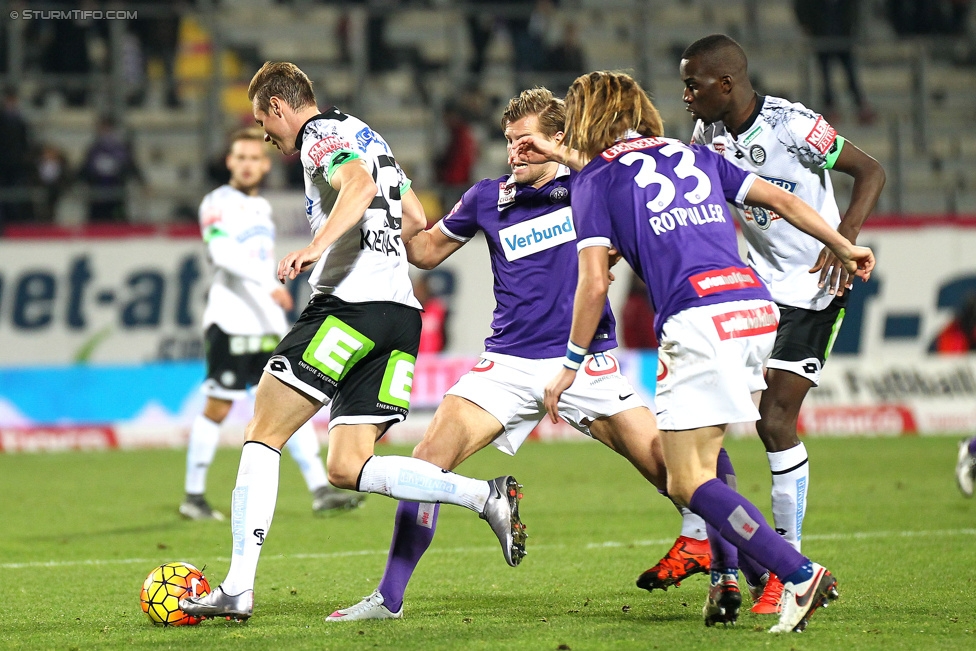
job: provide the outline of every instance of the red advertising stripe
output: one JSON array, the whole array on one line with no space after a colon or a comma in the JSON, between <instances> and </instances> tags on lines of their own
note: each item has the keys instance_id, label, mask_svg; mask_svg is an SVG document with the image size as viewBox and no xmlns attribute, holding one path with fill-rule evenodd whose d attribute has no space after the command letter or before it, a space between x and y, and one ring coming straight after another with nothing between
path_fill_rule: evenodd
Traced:
<instances>
[{"instance_id":1,"label":"red advertising stripe","mask_svg":"<svg viewBox=\"0 0 976 651\"><path fill-rule=\"evenodd\" d=\"M758 335L768 333L775 332L778 326L778 321L776 313L772 305L767 305L761 308L735 311L721 314L712 317L715 326L720 339L724 340Z\"/></svg>"},{"instance_id":2,"label":"red advertising stripe","mask_svg":"<svg viewBox=\"0 0 976 651\"><path fill-rule=\"evenodd\" d=\"M909 435L919 433L913 412L908 406L900 404L886 405L840 406L829 406L803 407L798 420L798 431L803 434L866 435Z\"/></svg>"},{"instance_id":3,"label":"red advertising stripe","mask_svg":"<svg viewBox=\"0 0 976 651\"><path fill-rule=\"evenodd\" d=\"M25 427L0 427L0 452L23 452L113 449L118 447L118 441L113 426L29 426Z\"/></svg>"},{"instance_id":4,"label":"red advertising stripe","mask_svg":"<svg viewBox=\"0 0 976 651\"><path fill-rule=\"evenodd\" d=\"M713 270L700 273L690 277L689 279L699 297L707 296L718 292L763 286L751 268L740 268L730 267L719 270Z\"/></svg>"}]
</instances>

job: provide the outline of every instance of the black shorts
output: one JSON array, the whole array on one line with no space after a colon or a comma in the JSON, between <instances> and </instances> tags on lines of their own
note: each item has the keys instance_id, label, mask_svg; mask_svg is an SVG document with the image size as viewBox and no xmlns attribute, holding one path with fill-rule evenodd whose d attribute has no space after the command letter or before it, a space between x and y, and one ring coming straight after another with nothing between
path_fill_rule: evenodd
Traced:
<instances>
[{"instance_id":1,"label":"black shorts","mask_svg":"<svg viewBox=\"0 0 976 651\"><path fill-rule=\"evenodd\" d=\"M279 340L278 335L229 335L215 324L211 324L205 334L205 351L207 374L202 390L207 396L232 401L245 397L248 388L257 384L261 376L263 369Z\"/></svg>"},{"instance_id":2,"label":"black shorts","mask_svg":"<svg viewBox=\"0 0 976 651\"><path fill-rule=\"evenodd\" d=\"M830 352L843 321L849 292L845 292L843 296L837 297L823 310L817 311L783 305L779 306L781 316L773 349L766 366L795 373L810 380L815 386L819 384L821 370Z\"/></svg>"},{"instance_id":3,"label":"black shorts","mask_svg":"<svg viewBox=\"0 0 976 651\"><path fill-rule=\"evenodd\" d=\"M337 424L383 423L403 420L409 411L414 369L421 331L421 318L418 310L395 302L348 303L330 295L320 295L313 298L291 330L279 344L263 370L323 404L331 403L330 427Z\"/></svg>"}]
</instances>

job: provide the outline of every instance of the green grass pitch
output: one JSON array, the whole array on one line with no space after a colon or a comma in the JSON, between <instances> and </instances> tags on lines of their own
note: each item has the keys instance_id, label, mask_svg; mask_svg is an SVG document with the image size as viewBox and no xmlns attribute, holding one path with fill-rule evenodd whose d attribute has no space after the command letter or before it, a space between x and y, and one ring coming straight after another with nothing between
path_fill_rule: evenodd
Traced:
<instances>
[{"instance_id":1,"label":"green grass pitch","mask_svg":"<svg viewBox=\"0 0 976 651\"><path fill-rule=\"evenodd\" d=\"M519 568L508 568L487 525L465 509L443 506L437 536L408 589L404 620L324 624L323 617L371 592L383 572L395 503L383 496L370 496L361 510L315 519L301 478L290 458L283 459L278 507L257 576L255 616L246 624L210 620L198 626L166 629L152 626L139 607L139 587L150 570L161 562L183 560L203 568L215 587L229 566L230 535L228 522L186 523L175 512L182 493L184 452L173 450L0 456L0 649L482 649L486 650L695 649L976 649L976 502L962 498L954 485L955 438L942 438L818 439L807 441L812 463L812 490L805 527L804 552L833 570L840 583L841 600L815 615L805 633L780 637L765 633L773 619L743 611L735 628L706 629L700 615L708 581L699 575L664 593L649 594L634 587L635 578L667 550L680 524L674 509L620 458L594 442L527 444L514 459L492 450L479 453L459 470L484 479L511 472L525 485L522 514L529 531L528 556ZM755 439L728 442L742 491L768 514L769 473L761 445ZM227 512L239 453L221 449L210 475L209 495L214 505ZM381 454L409 453L408 448L381 447Z\"/></svg>"}]
</instances>

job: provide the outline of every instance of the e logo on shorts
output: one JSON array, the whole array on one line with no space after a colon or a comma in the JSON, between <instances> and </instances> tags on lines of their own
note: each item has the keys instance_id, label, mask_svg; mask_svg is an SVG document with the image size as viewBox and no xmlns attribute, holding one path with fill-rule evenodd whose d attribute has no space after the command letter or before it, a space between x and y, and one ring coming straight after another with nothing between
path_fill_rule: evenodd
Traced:
<instances>
[{"instance_id":1,"label":"e logo on shorts","mask_svg":"<svg viewBox=\"0 0 976 651\"><path fill-rule=\"evenodd\" d=\"M373 349L375 342L334 316L328 316L320 327L302 355L303 360L337 382L341 380L355 364Z\"/></svg>"},{"instance_id":2,"label":"e logo on shorts","mask_svg":"<svg viewBox=\"0 0 976 651\"><path fill-rule=\"evenodd\" d=\"M393 350L390 356L384 375L378 398L382 402L409 410L416 357L410 354L402 351Z\"/></svg>"}]
</instances>

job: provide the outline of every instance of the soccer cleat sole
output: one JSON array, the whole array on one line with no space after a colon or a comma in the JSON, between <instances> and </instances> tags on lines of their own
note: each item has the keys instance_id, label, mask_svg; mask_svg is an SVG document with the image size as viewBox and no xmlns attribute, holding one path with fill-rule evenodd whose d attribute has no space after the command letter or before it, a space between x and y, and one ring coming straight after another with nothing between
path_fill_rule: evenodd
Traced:
<instances>
[{"instance_id":1,"label":"soccer cleat sole","mask_svg":"<svg viewBox=\"0 0 976 651\"><path fill-rule=\"evenodd\" d=\"M510 502L513 502L512 507L511 525L512 527L512 546L511 553L513 566L519 565L526 555L526 550L525 546L528 535L525 530L525 525L521 522L519 514L519 502L523 495L521 494L522 485L517 483L512 477L509 477L506 486L506 491Z\"/></svg>"}]
</instances>

